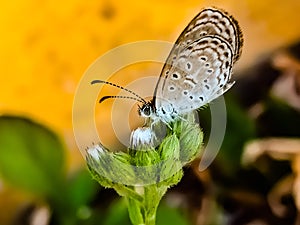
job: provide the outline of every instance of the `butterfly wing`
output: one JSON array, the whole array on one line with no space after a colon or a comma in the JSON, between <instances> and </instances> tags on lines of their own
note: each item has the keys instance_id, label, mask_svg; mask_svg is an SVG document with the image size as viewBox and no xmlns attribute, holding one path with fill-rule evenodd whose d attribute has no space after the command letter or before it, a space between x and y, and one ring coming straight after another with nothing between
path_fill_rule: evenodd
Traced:
<instances>
[{"instance_id":1,"label":"butterfly wing","mask_svg":"<svg viewBox=\"0 0 300 225\"><path fill-rule=\"evenodd\" d=\"M235 61L240 57L243 43L242 33L237 21L231 16L223 10L218 9L214 8L206 8L193 18L192 20L180 35L176 41L174 47L171 52L167 60L167 64L171 64L175 60L177 55L181 50L185 48L193 42L205 36L218 36L228 43L231 47L235 56L234 61Z\"/></svg>"},{"instance_id":2,"label":"butterfly wing","mask_svg":"<svg viewBox=\"0 0 300 225\"><path fill-rule=\"evenodd\" d=\"M182 113L198 108L221 95L233 85L229 83L233 63L239 58L243 41L241 32L236 20L225 12L214 8L208 8L200 12L188 25L178 38L165 63L155 90L155 104L156 108L164 107L165 102L171 103L175 111Z\"/></svg>"}]
</instances>

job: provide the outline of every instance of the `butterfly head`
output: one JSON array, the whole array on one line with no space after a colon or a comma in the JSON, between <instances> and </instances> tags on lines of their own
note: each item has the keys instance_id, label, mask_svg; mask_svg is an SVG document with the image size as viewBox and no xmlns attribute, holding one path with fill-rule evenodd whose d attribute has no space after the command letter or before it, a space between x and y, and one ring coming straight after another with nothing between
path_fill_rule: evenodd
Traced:
<instances>
[{"instance_id":1,"label":"butterfly head","mask_svg":"<svg viewBox=\"0 0 300 225\"><path fill-rule=\"evenodd\" d=\"M153 116L155 113L155 107L153 103L153 101L151 101L144 103L141 107L140 105L138 111L140 116L147 118Z\"/></svg>"}]
</instances>

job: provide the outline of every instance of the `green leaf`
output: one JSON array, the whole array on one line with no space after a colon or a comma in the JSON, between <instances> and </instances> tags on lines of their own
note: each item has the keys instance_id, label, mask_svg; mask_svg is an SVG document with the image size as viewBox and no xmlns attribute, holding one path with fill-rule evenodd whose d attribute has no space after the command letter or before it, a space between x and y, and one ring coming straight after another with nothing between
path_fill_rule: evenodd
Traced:
<instances>
[{"instance_id":1,"label":"green leaf","mask_svg":"<svg viewBox=\"0 0 300 225\"><path fill-rule=\"evenodd\" d=\"M162 202L158 208L157 213L157 225L175 225L173 224L180 225L187 225L189 224L187 218L186 219L178 209L169 207L165 204Z\"/></svg>"},{"instance_id":2,"label":"green leaf","mask_svg":"<svg viewBox=\"0 0 300 225\"><path fill-rule=\"evenodd\" d=\"M47 128L28 119L11 116L0 116L0 175L10 184L26 190L38 195L47 196L55 194L59 194L63 179L64 171L64 152L62 144L57 136Z\"/></svg>"},{"instance_id":3,"label":"green leaf","mask_svg":"<svg viewBox=\"0 0 300 225\"><path fill-rule=\"evenodd\" d=\"M69 178L68 183L68 187L69 202L72 206L72 208L77 209L83 206L84 205L86 205L92 200L96 193L98 189L99 185L95 181L91 179L91 177L89 173L85 168L84 170L80 170L75 173Z\"/></svg>"}]
</instances>

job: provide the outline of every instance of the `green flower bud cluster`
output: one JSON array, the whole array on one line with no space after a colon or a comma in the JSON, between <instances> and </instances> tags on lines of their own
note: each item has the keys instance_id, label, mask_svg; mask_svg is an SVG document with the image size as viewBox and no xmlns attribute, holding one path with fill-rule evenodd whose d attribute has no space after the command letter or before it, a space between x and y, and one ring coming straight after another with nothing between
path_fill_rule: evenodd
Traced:
<instances>
[{"instance_id":1,"label":"green flower bud cluster","mask_svg":"<svg viewBox=\"0 0 300 225\"><path fill-rule=\"evenodd\" d=\"M109 188L114 188L121 196L125 196L128 201L129 211L130 217L133 224L155 224L155 222L147 221L150 217L155 220L156 207L168 188L178 183L181 179L183 175L183 166L195 159L199 155L203 138L203 134L199 126L195 121L194 114L191 113L167 125L160 122L149 121L149 126L138 128L132 132L131 136L130 147L125 152L114 152L110 151L100 144L93 146L87 150L86 158L89 170L94 178L103 186Z\"/></svg>"}]
</instances>

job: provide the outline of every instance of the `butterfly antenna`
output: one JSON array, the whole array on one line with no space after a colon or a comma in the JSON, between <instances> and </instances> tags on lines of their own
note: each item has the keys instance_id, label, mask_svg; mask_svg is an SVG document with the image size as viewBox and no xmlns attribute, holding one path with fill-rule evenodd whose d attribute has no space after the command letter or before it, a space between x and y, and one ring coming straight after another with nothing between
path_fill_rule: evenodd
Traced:
<instances>
[{"instance_id":1,"label":"butterfly antenna","mask_svg":"<svg viewBox=\"0 0 300 225\"><path fill-rule=\"evenodd\" d=\"M135 100L142 103L145 103L144 100L143 100L136 98L128 96L106 96L102 97L99 101L99 103L101 103L106 100L109 99L117 98L130 99Z\"/></svg>"},{"instance_id":2,"label":"butterfly antenna","mask_svg":"<svg viewBox=\"0 0 300 225\"><path fill-rule=\"evenodd\" d=\"M139 99L133 98L131 98L143 103L147 103L146 102L144 99L134 92L128 89L113 83L106 81L98 80L95 80L91 81L91 83L92 85L98 83L102 83L110 85L118 88L122 90L124 90L132 94L138 98ZM109 97L117 98L119 96L105 96L102 98L100 100L104 98ZM124 98L122 97L126 98L130 98L131 97L121 96L119 97Z\"/></svg>"}]
</instances>

